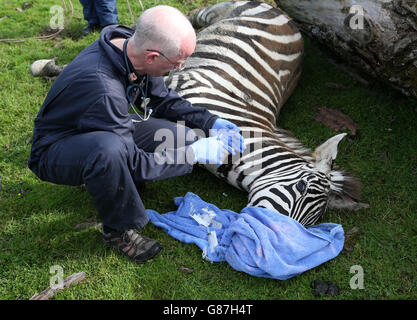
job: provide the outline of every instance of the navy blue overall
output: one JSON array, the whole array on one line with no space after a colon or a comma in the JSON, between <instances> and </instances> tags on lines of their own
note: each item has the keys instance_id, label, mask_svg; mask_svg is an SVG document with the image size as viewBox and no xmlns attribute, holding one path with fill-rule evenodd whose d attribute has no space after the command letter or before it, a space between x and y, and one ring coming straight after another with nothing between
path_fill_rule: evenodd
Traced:
<instances>
[{"instance_id":1,"label":"navy blue overall","mask_svg":"<svg viewBox=\"0 0 417 320\"><path fill-rule=\"evenodd\" d=\"M145 209L136 187L140 183L147 181L154 181L182 175L192 172L190 161L167 161L160 163L154 153L155 149L161 142L154 139L155 132L161 128L166 128L177 135L178 124L174 121L184 121L188 133L191 129L202 129L208 137L209 131L217 117L204 108L194 107L171 89L167 89L161 77L149 77L149 85L147 95L150 99L148 106L153 109L152 117L148 121L136 123L132 121L133 116L129 113L130 107L126 97L127 75L122 51L109 41L114 38L127 38L132 36L133 30L123 26L110 26L103 29L99 39L82 51L59 75L52 86L35 120L33 142L28 167L42 180L57 184L74 185L85 184L104 226L119 230L143 227L149 221ZM185 158L193 152L188 145L190 140L182 145L176 145L175 156ZM132 71L134 66L128 61Z\"/></svg>"}]
</instances>

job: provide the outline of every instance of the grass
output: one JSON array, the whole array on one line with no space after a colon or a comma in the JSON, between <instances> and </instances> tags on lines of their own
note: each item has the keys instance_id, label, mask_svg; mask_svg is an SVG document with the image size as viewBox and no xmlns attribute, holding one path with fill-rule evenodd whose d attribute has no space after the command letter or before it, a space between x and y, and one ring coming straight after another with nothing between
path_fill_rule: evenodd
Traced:
<instances>
[{"instance_id":1,"label":"grass","mask_svg":"<svg viewBox=\"0 0 417 320\"><path fill-rule=\"evenodd\" d=\"M348 137L341 143L337 160L339 166L354 173L362 181L363 201L370 203L370 209L353 212L329 211L323 221L342 224L346 232L355 226L360 228L360 234L352 252L342 253L335 259L290 280L282 281L253 277L234 270L226 263L211 263L202 259L200 249L193 245L178 242L151 224L146 227L145 233L161 242L164 249L157 258L143 265L136 265L102 245L99 227L75 231L75 225L98 215L85 188L54 185L40 181L27 167L34 119L52 83L30 75L29 66L33 61L56 56L58 65L68 63L85 47L98 37L98 32L80 39L81 30L84 24L81 7L78 1L73 1L74 15L71 23L59 39L44 41L29 40L21 43L0 43L0 299L27 299L49 286L51 265L62 266L65 276L82 271L86 272L86 281L58 293L53 299L268 299L315 299L310 284L315 278L335 282L341 290L339 296L320 299L416 299L416 231L415 214L417 210L417 136L414 131L417 120L417 101L403 96L371 78L369 87L363 85L328 62L328 54L307 37L303 76L297 88L284 107L279 120L279 126L290 130L309 147L314 148L337 133L314 120L314 106L325 106L341 110L361 126L357 135ZM143 198L145 205L162 213L174 210L173 198L191 191L219 207L239 211L246 205L246 195L197 167L190 175L150 184ZM21 1L8 0L0 10L0 38L32 37L41 34L50 19L49 7L63 3L57 0L32 1L32 7L20 12L12 8L21 7ZM351 290L349 282L353 274L349 272L353 265L361 265L364 271L364 289ZM215 1L165 1L185 12ZM120 22L127 25L131 23L129 12L125 1L118 1ZM333 89L326 86L327 82L340 83L349 89ZM137 1L130 1L136 16L141 12ZM147 8L156 5L160 1L142 1ZM185 273L180 267L193 268L192 274Z\"/></svg>"}]
</instances>

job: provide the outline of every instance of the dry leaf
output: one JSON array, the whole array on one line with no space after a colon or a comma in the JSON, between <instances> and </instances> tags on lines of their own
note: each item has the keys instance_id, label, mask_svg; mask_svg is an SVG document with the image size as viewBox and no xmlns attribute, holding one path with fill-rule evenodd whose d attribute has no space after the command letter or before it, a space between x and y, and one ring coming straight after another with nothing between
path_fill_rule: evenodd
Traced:
<instances>
[{"instance_id":1,"label":"dry leaf","mask_svg":"<svg viewBox=\"0 0 417 320\"><path fill-rule=\"evenodd\" d=\"M87 221L82 223L77 224L74 229L77 230L81 230L86 229L92 227L101 227L101 223L97 221L95 217L90 217L92 218L87 219Z\"/></svg>"},{"instance_id":2,"label":"dry leaf","mask_svg":"<svg viewBox=\"0 0 417 320\"><path fill-rule=\"evenodd\" d=\"M352 135L356 135L356 132L359 127L359 125L353 121L350 117L338 110L325 107L313 107L317 112L316 117L315 115L315 120L337 131L344 129L349 129Z\"/></svg>"},{"instance_id":3,"label":"dry leaf","mask_svg":"<svg viewBox=\"0 0 417 320\"><path fill-rule=\"evenodd\" d=\"M330 82L326 82L325 85L326 87L334 89L347 89L349 88L341 84L337 83Z\"/></svg>"},{"instance_id":4,"label":"dry leaf","mask_svg":"<svg viewBox=\"0 0 417 320\"><path fill-rule=\"evenodd\" d=\"M348 231L345 235L345 242L343 250L344 252L348 253L352 252L357 241L359 236L360 231L359 227L353 227L352 229Z\"/></svg>"},{"instance_id":5,"label":"dry leaf","mask_svg":"<svg viewBox=\"0 0 417 320\"><path fill-rule=\"evenodd\" d=\"M182 271L187 274L190 274L194 272L194 269L182 266L180 266L179 265L178 270Z\"/></svg>"},{"instance_id":6,"label":"dry leaf","mask_svg":"<svg viewBox=\"0 0 417 320\"><path fill-rule=\"evenodd\" d=\"M80 223L75 226L74 229L77 230L83 230L92 227L101 227L101 223L97 222L83 222L85 223Z\"/></svg>"}]
</instances>

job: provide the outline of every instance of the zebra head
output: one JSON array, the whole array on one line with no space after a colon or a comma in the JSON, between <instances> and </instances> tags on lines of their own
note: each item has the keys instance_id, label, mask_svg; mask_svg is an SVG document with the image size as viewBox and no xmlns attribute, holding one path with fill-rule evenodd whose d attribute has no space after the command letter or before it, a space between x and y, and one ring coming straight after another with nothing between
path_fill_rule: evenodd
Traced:
<instances>
[{"instance_id":1,"label":"zebra head","mask_svg":"<svg viewBox=\"0 0 417 320\"><path fill-rule=\"evenodd\" d=\"M252 183L249 192L249 201L248 206L264 207L289 216L306 226L316 223L323 215L327 208L358 210L369 205L357 202L360 196L360 182L343 171L333 170L333 163L336 158L338 144L346 134L339 134L329 139L315 150L311 157L290 157L287 166L283 162L278 169L261 176Z\"/></svg>"}]
</instances>

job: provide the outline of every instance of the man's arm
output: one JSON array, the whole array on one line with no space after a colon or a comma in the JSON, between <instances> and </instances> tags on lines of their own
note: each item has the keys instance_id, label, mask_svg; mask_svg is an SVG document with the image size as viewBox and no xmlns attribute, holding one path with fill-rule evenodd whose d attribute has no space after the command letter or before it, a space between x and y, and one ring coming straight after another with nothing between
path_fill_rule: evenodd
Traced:
<instances>
[{"instance_id":1,"label":"man's arm","mask_svg":"<svg viewBox=\"0 0 417 320\"><path fill-rule=\"evenodd\" d=\"M125 144L128 157L128 164L132 171L135 180L142 181L155 181L183 175L191 172L196 159L194 159L194 152L188 146L175 150L175 154L168 150L166 155L146 152L138 148L134 142L132 133L134 129L132 122L128 113L128 107L125 99L103 95L92 105L88 109L78 123L78 129L80 132L97 131L105 131L112 132L118 135ZM186 161L177 161L177 158L182 159L186 159Z\"/></svg>"},{"instance_id":2,"label":"man's arm","mask_svg":"<svg viewBox=\"0 0 417 320\"><path fill-rule=\"evenodd\" d=\"M191 128L198 128L203 130L208 138L209 134L209 131L218 117L205 108L201 107L192 106L191 103L181 97L174 91L166 87L162 77L150 77L148 95L150 99L149 107L153 109L153 116L161 118L165 118L171 121L181 120L185 121L185 125Z\"/></svg>"}]
</instances>

